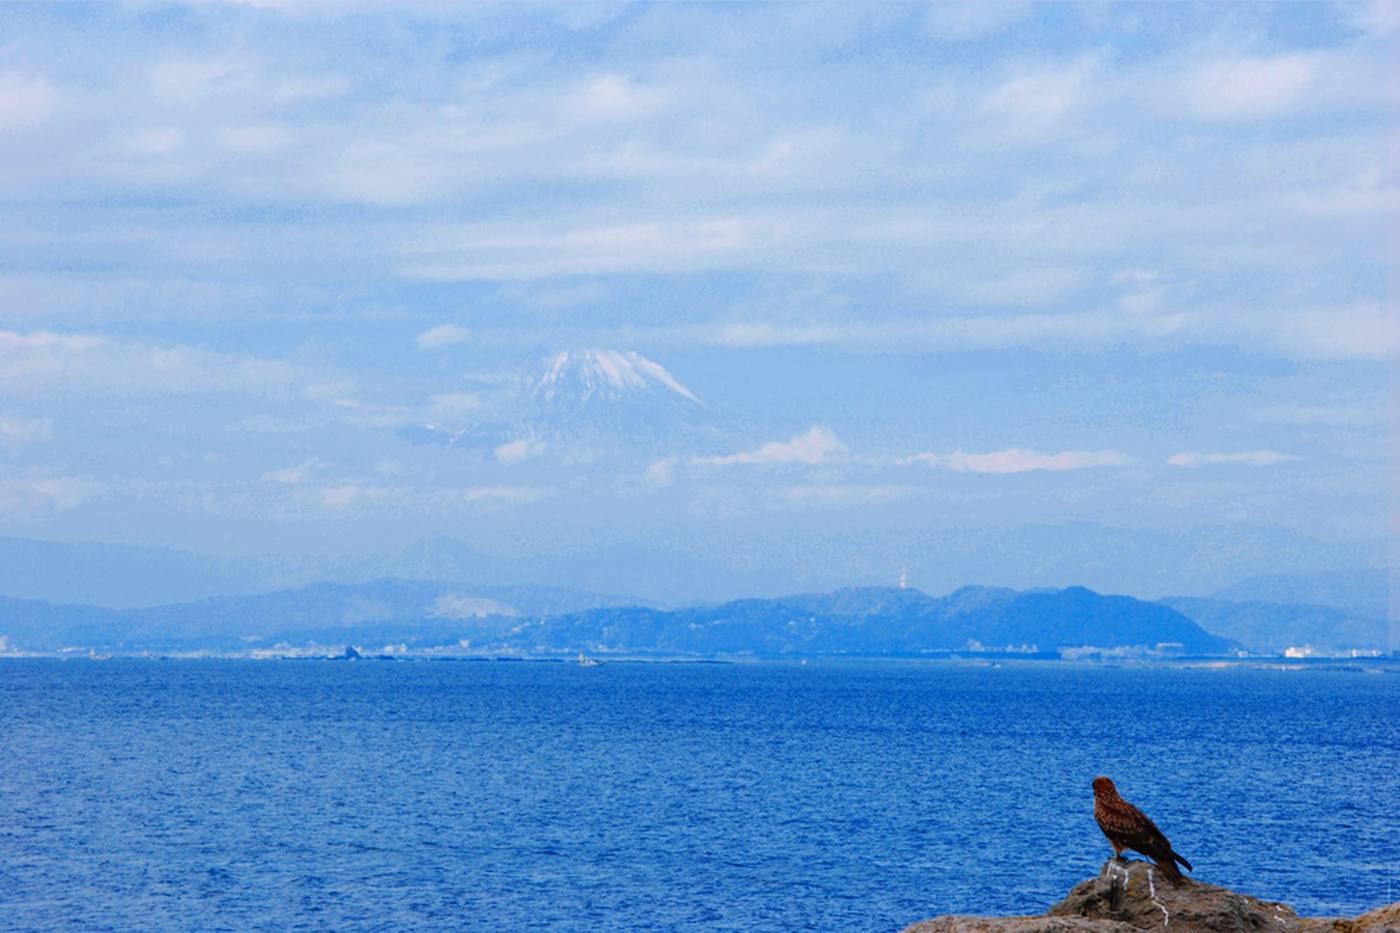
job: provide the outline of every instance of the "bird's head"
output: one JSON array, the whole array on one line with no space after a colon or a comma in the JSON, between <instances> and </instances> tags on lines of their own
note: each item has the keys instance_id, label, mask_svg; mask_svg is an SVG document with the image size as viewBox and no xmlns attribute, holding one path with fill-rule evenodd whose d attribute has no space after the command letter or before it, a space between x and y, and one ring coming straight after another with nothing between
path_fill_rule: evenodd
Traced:
<instances>
[{"instance_id":1,"label":"bird's head","mask_svg":"<svg viewBox=\"0 0 1400 933\"><path fill-rule=\"evenodd\" d=\"M1105 776L1100 776L1093 779L1092 786L1096 797L1112 797L1117 796L1117 790L1112 780Z\"/></svg>"}]
</instances>

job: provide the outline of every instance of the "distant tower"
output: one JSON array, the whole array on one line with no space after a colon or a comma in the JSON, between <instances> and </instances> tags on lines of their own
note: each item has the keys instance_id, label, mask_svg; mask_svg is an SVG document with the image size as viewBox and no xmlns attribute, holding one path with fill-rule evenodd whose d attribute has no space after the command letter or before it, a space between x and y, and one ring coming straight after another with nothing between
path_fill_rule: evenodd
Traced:
<instances>
[{"instance_id":1,"label":"distant tower","mask_svg":"<svg viewBox=\"0 0 1400 933\"><path fill-rule=\"evenodd\" d=\"M908 587L907 568L902 568L898 584L898 588L905 591Z\"/></svg>"}]
</instances>

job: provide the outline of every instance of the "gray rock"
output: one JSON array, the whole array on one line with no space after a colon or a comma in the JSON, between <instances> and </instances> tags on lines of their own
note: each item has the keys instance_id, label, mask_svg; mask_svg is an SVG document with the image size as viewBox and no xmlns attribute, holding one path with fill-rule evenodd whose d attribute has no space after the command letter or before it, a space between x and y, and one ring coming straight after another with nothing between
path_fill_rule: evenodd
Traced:
<instances>
[{"instance_id":1,"label":"gray rock","mask_svg":"<svg viewBox=\"0 0 1400 933\"><path fill-rule=\"evenodd\" d=\"M1080 882L1042 917L1012 917L944 916L911 925L903 933L1046 933L1162 931L1169 933L1378 933L1400 933L1400 903L1388 905L1353 919L1301 918L1286 904L1270 902L1189 878L1180 886L1171 885L1151 863L1131 860L1110 860L1096 877Z\"/></svg>"},{"instance_id":2,"label":"gray rock","mask_svg":"<svg viewBox=\"0 0 1400 933\"><path fill-rule=\"evenodd\" d=\"M1048 917L991 917L960 915L950 915L923 921L907 927L904 933L1133 933L1137 929L1125 923L1082 918Z\"/></svg>"}]
</instances>

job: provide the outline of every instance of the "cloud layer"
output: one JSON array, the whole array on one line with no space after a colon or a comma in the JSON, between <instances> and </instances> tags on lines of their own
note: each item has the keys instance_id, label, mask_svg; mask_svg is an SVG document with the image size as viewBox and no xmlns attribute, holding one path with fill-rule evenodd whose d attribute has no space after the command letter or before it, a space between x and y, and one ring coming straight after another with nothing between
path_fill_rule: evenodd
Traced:
<instances>
[{"instance_id":1,"label":"cloud layer","mask_svg":"<svg viewBox=\"0 0 1400 933\"><path fill-rule=\"evenodd\" d=\"M373 5L348 18L318 4L288 9L216 6L180 10L184 39L172 40L131 8L74 18L31 18L0 70L0 123L18 135L1 159L0 196L25 199L44 222L6 235L26 274L43 276L60 253L92 270L79 279L146 290L157 301L176 278L219 293L289 280L311 289L350 281L394 283L392 302L403 302L421 282L540 282L656 276L735 275L837 281L846 308L755 315L742 293L703 312L616 310L628 323L720 345L1009 346L1203 341L1307 358L1375 358L1396 352L1396 323L1375 278L1387 264L1381 240L1400 203L1388 146L1397 93L1387 77L1396 39L1384 11L1337 10L1307 49L1265 39L1268 29L1160 7L1105 17L1091 7L899 8L849 7L821 22L796 7L650 9L634 17L573 18L510 9L416 9L435 55L391 27L403 11ZM416 331L419 347L440 350L463 342L468 331L451 322ZM76 282L35 291L54 314L82 312ZM193 199L219 206L214 220L195 209L149 212L144 204ZM86 33L114 37L80 59L55 53ZM489 51L452 47L461 30L499 36ZM510 331L510 316L483 314L476 337ZM979 42L976 65L934 49ZM853 49L836 68L826 58L830 48ZM1287 21L1295 11L1272 9L1257 19ZM1150 285L1124 273L1149 269Z\"/></svg>"},{"instance_id":2,"label":"cloud layer","mask_svg":"<svg viewBox=\"0 0 1400 933\"><path fill-rule=\"evenodd\" d=\"M722 539L749 516L796 522L811 509L834 535L879 525L1091 519L1177 526L1210 519L1380 534L1390 469L1382 435L1400 332L1390 287L1400 182L1394 157L1400 22L1395 3L1217 8L1176 5L479 5L291 1L0 7L0 365L0 531L98 537L132 526L153 540L261 545L305 526L301 546L378 546L382 539L471 532L492 546L551 549L649 530ZM540 366L577 347L620 374L645 356L666 366L608 382L622 396L646 383L705 400L704 411L563 404L538 431Z\"/></svg>"},{"instance_id":3,"label":"cloud layer","mask_svg":"<svg viewBox=\"0 0 1400 933\"><path fill-rule=\"evenodd\" d=\"M1266 466L1295 461L1301 458L1294 455L1270 450L1257 450L1234 452L1183 452L1172 455L1167 461L1169 465L1180 467L1196 467L1214 465L1233 465Z\"/></svg>"},{"instance_id":4,"label":"cloud layer","mask_svg":"<svg viewBox=\"0 0 1400 933\"><path fill-rule=\"evenodd\" d=\"M1059 472L1102 467L1126 466L1132 461L1124 454L1114 450L1084 451L1071 450L1050 454L1019 448L1009 448L1004 450L981 453L968 453L960 450L949 454L919 453L907 458L903 462L916 462L960 472L1007 474L1041 471Z\"/></svg>"}]
</instances>

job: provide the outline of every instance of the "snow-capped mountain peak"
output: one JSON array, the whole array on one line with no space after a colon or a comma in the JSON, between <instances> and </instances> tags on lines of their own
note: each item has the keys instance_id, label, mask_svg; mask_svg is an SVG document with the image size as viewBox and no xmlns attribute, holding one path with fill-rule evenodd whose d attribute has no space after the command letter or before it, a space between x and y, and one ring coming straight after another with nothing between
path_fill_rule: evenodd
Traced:
<instances>
[{"instance_id":1,"label":"snow-capped mountain peak","mask_svg":"<svg viewBox=\"0 0 1400 933\"><path fill-rule=\"evenodd\" d=\"M534 390L535 397L547 402L566 397L581 402L597 397L623 398L633 395L658 392L676 396L700 406L701 400L661 365L631 350L591 349L563 351L557 354Z\"/></svg>"},{"instance_id":2,"label":"snow-capped mountain peak","mask_svg":"<svg viewBox=\"0 0 1400 933\"><path fill-rule=\"evenodd\" d=\"M503 412L499 421L472 424L412 426L399 431L408 441L474 449L504 464L516 464L545 449L555 456L582 462L617 453L651 457L719 452L731 446L723 442L733 430L727 413L704 402L662 365L631 350L585 349L559 352L550 359L527 397L514 399L515 412Z\"/></svg>"}]
</instances>

